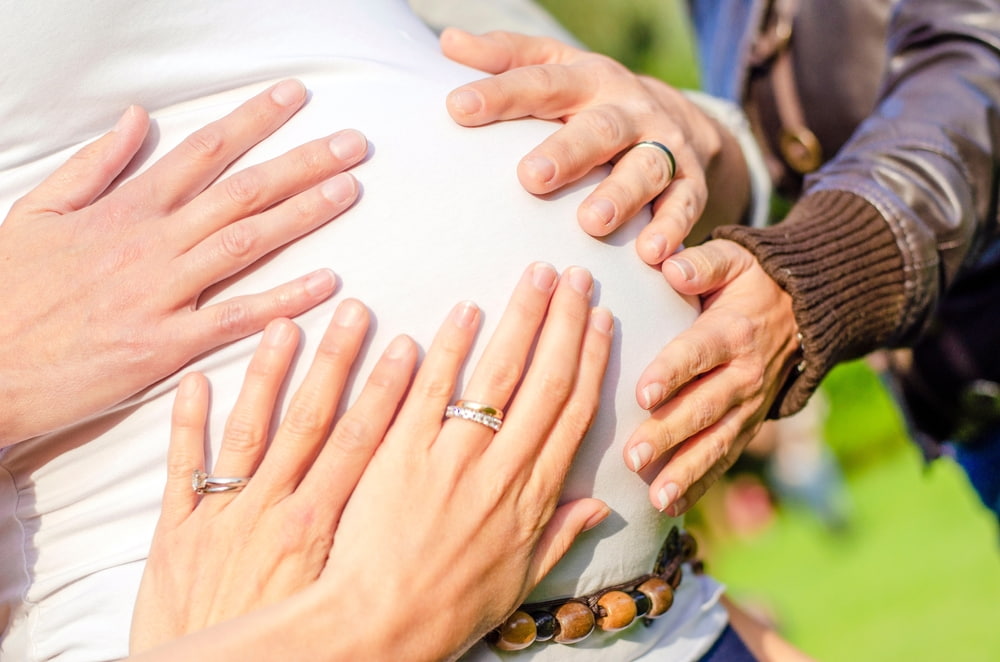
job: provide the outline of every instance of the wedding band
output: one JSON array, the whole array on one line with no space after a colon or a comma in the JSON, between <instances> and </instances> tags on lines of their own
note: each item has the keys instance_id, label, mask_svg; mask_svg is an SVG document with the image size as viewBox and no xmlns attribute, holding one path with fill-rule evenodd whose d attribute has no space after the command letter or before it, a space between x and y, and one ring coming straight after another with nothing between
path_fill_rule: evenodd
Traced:
<instances>
[{"instance_id":1,"label":"wedding band","mask_svg":"<svg viewBox=\"0 0 1000 662\"><path fill-rule=\"evenodd\" d=\"M502 420L504 416L503 410L484 404L466 400L459 400L455 406L462 408L480 412L486 415Z\"/></svg>"},{"instance_id":2,"label":"wedding band","mask_svg":"<svg viewBox=\"0 0 1000 662\"><path fill-rule=\"evenodd\" d=\"M676 172L676 160L671 150L662 143L655 141L641 141L633 145L632 149L642 147L649 147L661 150L666 156L669 168L668 181L672 181Z\"/></svg>"},{"instance_id":3,"label":"wedding band","mask_svg":"<svg viewBox=\"0 0 1000 662\"><path fill-rule=\"evenodd\" d=\"M502 411L495 408L466 401L460 401L455 405L450 405L445 409L445 418L457 418L474 422L488 427L494 431L499 431L502 424ZM494 412L499 415L495 415L486 412ZM473 405L478 408L471 407L465 405Z\"/></svg>"},{"instance_id":4,"label":"wedding band","mask_svg":"<svg viewBox=\"0 0 1000 662\"><path fill-rule=\"evenodd\" d=\"M192 488L196 494L208 494L230 492L236 492L241 490L249 483L249 477L218 477L210 476L206 473L196 469L192 475Z\"/></svg>"}]
</instances>

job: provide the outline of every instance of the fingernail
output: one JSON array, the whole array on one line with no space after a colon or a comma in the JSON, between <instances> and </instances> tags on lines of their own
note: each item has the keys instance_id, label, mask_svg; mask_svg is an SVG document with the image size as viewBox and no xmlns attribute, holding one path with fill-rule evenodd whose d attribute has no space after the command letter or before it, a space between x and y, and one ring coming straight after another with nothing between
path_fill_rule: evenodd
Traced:
<instances>
[{"instance_id":1,"label":"fingernail","mask_svg":"<svg viewBox=\"0 0 1000 662\"><path fill-rule=\"evenodd\" d=\"M658 262L662 261L666 257L667 245L666 238L660 234L655 234L648 238L646 243L650 254L653 256L653 261Z\"/></svg>"},{"instance_id":2,"label":"fingernail","mask_svg":"<svg viewBox=\"0 0 1000 662\"><path fill-rule=\"evenodd\" d=\"M536 263L532 268L532 282L537 289L544 292L551 292L555 285L558 275L554 267L546 263Z\"/></svg>"},{"instance_id":3,"label":"fingernail","mask_svg":"<svg viewBox=\"0 0 1000 662\"><path fill-rule=\"evenodd\" d=\"M483 105L481 96L475 91L468 89L461 89L451 94L451 103L454 108L467 115L473 115L477 113L482 109Z\"/></svg>"},{"instance_id":4,"label":"fingernail","mask_svg":"<svg viewBox=\"0 0 1000 662\"><path fill-rule=\"evenodd\" d=\"M135 112L135 105L130 105L119 119L111 131L114 133L121 131L131 119Z\"/></svg>"},{"instance_id":5,"label":"fingernail","mask_svg":"<svg viewBox=\"0 0 1000 662\"><path fill-rule=\"evenodd\" d=\"M629 449L629 458L632 470L637 472L647 465L652 458L653 454L653 448L648 442L642 442Z\"/></svg>"},{"instance_id":6,"label":"fingernail","mask_svg":"<svg viewBox=\"0 0 1000 662\"><path fill-rule=\"evenodd\" d=\"M301 82L294 80L286 80L276 85L272 90L270 95L273 101L279 105L284 106L290 106L300 101L305 96L305 89Z\"/></svg>"},{"instance_id":7,"label":"fingernail","mask_svg":"<svg viewBox=\"0 0 1000 662\"><path fill-rule=\"evenodd\" d=\"M606 519L609 515L611 511L606 505L602 510L590 517L584 525L583 531L587 531L595 527Z\"/></svg>"},{"instance_id":8,"label":"fingernail","mask_svg":"<svg viewBox=\"0 0 1000 662\"><path fill-rule=\"evenodd\" d=\"M568 281L573 289L589 297L592 293L593 281L592 277L589 271L580 267L571 267L568 273Z\"/></svg>"},{"instance_id":9,"label":"fingernail","mask_svg":"<svg viewBox=\"0 0 1000 662\"><path fill-rule=\"evenodd\" d=\"M200 387L201 381L192 377L193 372L181 379L178 388L178 397L187 398L192 398L199 391Z\"/></svg>"},{"instance_id":10,"label":"fingernail","mask_svg":"<svg viewBox=\"0 0 1000 662\"><path fill-rule=\"evenodd\" d=\"M663 385L659 383L653 383L644 387L641 392L642 398L642 407L647 410L652 409L662 401L666 395L666 391Z\"/></svg>"},{"instance_id":11,"label":"fingernail","mask_svg":"<svg viewBox=\"0 0 1000 662\"><path fill-rule=\"evenodd\" d=\"M479 312L478 308L474 303L466 301L459 304L453 309L452 315L452 319L455 324L462 328L468 328L474 326L476 320Z\"/></svg>"},{"instance_id":12,"label":"fingernail","mask_svg":"<svg viewBox=\"0 0 1000 662\"><path fill-rule=\"evenodd\" d=\"M659 504L659 510L662 512L666 510L678 497L680 493L680 490L678 485L674 483L669 483L658 490L657 497Z\"/></svg>"},{"instance_id":13,"label":"fingernail","mask_svg":"<svg viewBox=\"0 0 1000 662\"><path fill-rule=\"evenodd\" d=\"M346 300L336 309L333 320L338 326L346 328L356 326L364 316L364 307L359 302L352 300Z\"/></svg>"},{"instance_id":14,"label":"fingernail","mask_svg":"<svg viewBox=\"0 0 1000 662\"><path fill-rule=\"evenodd\" d=\"M522 166L524 173L540 183L546 183L552 180L555 175L555 165L551 160L546 157L538 155L531 155L522 160Z\"/></svg>"},{"instance_id":15,"label":"fingernail","mask_svg":"<svg viewBox=\"0 0 1000 662\"><path fill-rule=\"evenodd\" d=\"M363 156L367 148L367 144L363 135L354 130L345 130L338 133L331 137L329 143L329 147L334 156L338 159L344 161L353 161Z\"/></svg>"},{"instance_id":16,"label":"fingernail","mask_svg":"<svg viewBox=\"0 0 1000 662\"><path fill-rule=\"evenodd\" d=\"M267 345L274 346L282 345L290 338L292 331L292 326L290 322L284 321L270 323L266 328L262 342Z\"/></svg>"},{"instance_id":17,"label":"fingernail","mask_svg":"<svg viewBox=\"0 0 1000 662\"><path fill-rule=\"evenodd\" d=\"M392 359L399 359L404 357L409 350L412 341L406 336L398 336L390 343L385 352L385 357Z\"/></svg>"},{"instance_id":18,"label":"fingernail","mask_svg":"<svg viewBox=\"0 0 1000 662\"><path fill-rule=\"evenodd\" d=\"M356 180L348 173L341 173L326 181L321 187L321 194L330 202L340 205L347 203L354 199L356 192Z\"/></svg>"},{"instance_id":19,"label":"fingernail","mask_svg":"<svg viewBox=\"0 0 1000 662\"><path fill-rule=\"evenodd\" d=\"M675 257L666 261L666 264L674 266L686 281L690 281L697 275L694 267L687 259Z\"/></svg>"},{"instance_id":20,"label":"fingernail","mask_svg":"<svg viewBox=\"0 0 1000 662\"><path fill-rule=\"evenodd\" d=\"M594 308L591 313L591 323L595 329L607 335L612 335L614 328L614 319L612 314L609 310L602 308Z\"/></svg>"},{"instance_id":21,"label":"fingernail","mask_svg":"<svg viewBox=\"0 0 1000 662\"><path fill-rule=\"evenodd\" d=\"M307 292L314 297L322 297L329 296L334 290L337 280L335 275L330 269L322 269L311 274L305 279L304 286Z\"/></svg>"},{"instance_id":22,"label":"fingernail","mask_svg":"<svg viewBox=\"0 0 1000 662\"><path fill-rule=\"evenodd\" d=\"M603 226L607 226L611 224L615 217L615 208L611 201L601 198L589 201L582 211L590 216L593 223Z\"/></svg>"}]
</instances>

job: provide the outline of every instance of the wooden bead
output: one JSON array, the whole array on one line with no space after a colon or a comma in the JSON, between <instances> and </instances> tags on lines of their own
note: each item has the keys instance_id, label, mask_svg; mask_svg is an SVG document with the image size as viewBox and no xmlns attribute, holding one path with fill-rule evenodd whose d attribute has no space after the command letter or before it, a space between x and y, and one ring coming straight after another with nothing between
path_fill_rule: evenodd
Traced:
<instances>
[{"instance_id":1,"label":"wooden bead","mask_svg":"<svg viewBox=\"0 0 1000 662\"><path fill-rule=\"evenodd\" d=\"M649 610L646 614L646 618L656 618L664 614L672 605L674 597L674 593L670 584L666 581L658 577L652 577L637 587L637 590L646 596L650 602L650 606Z\"/></svg>"},{"instance_id":2,"label":"wooden bead","mask_svg":"<svg viewBox=\"0 0 1000 662\"><path fill-rule=\"evenodd\" d=\"M536 636L536 640L541 642L550 640L554 637L558 629L558 623L555 617L549 611L538 611L530 613L534 619L537 632Z\"/></svg>"},{"instance_id":3,"label":"wooden bead","mask_svg":"<svg viewBox=\"0 0 1000 662\"><path fill-rule=\"evenodd\" d=\"M583 640L593 632L595 625L595 618L593 612L585 604L575 601L569 601L560 606L554 613L559 625L558 631L554 638L557 643L570 644Z\"/></svg>"},{"instance_id":4,"label":"wooden bead","mask_svg":"<svg viewBox=\"0 0 1000 662\"><path fill-rule=\"evenodd\" d=\"M535 620L532 616L522 611L516 611L498 628L498 637L494 644L498 649L506 651L516 651L526 648L535 642L537 634Z\"/></svg>"},{"instance_id":5,"label":"wooden bead","mask_svg":"<svg viewBox=\"0 0 1000 662\"><path fill-rule=\"evenodd\" d=\"M600 596L597 603L601 610L602 615L596 619L597 625L606 631L611 632L622 630L632 624L636 617L637 611L635 601L625 592L614 590L607 592Z\"/></svg>"}]
</instances>

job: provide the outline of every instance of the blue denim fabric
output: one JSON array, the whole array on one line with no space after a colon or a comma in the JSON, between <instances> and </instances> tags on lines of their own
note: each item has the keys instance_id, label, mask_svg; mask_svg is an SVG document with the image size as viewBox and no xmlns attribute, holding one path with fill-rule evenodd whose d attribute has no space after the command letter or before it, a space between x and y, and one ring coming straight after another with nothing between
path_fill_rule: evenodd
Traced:
<instances>
[{"instance_id":1,"label":"blue denim fabric","mask_svg":"<svg viewBox=\"0 0 1000 662\"><path fill-rule=\"evenodd\" d=\"M713 645L698 662L757 662L757 660L731 626L727 626Z\"/></svg>"},{"instance_id":2,"label":"blue denim fabric","mask_svg":"<svg viewBox=\"0 0 1000 662\"><path fill-rule=\"evenodd\" d=\"M744 65L753 35L752 27L760 10L758 0L689 0L688 5L696 37L702 90L710 94L738 103L740 102L746 74Z\"/></svg>"},{"instance_id":3,"label":"blue denim fabric","mask_svg":"<svg viewBox=\"0 0 1000 662\"><path fill-rule=\"evenodd\" d=\"M967 474L970 482L985 505L1000 519L1000 427L988 432L972 443L953 444L955 459Z\"/></svg>"}]
</instances>

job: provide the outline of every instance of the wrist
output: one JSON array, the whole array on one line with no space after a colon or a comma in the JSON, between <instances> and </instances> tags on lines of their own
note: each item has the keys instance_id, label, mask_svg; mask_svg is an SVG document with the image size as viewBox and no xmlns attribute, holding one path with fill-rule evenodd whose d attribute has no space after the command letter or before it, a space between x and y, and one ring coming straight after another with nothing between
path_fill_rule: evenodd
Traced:
<instances>
[{"instance_id":1,"label":"wrist","mask_svg":"<svg viewBox=\"0 0 1000 662\"><path fill-rule=\"evenodd\" d=\"M901 253L891 229L874 206L850 192L829 190L810 194L798 202L784 222L767 228L725 227L716 231L714 236L737 242L749 250L769 276L791 296L796 323L802 335L804 368L776 403L778 414L785 416L801 409L827 372L837 363L859 357L891 341L901 324L905 306L904 275Z\"/></svg>"},{"instance_id":2,"label":"wrist","mask_svg":"<svg viewBox=\"0 0 1000 662\"><path fill-rule=\"evenodd\" d=\"M325 662L366 659L406 660L415 662L453 659L465 649L460 642L449 643L451 636L460 630L459 621L442 637L428 611L430 607L403 595L394 595L390 588L366 585L356 577L334 578L325 576L285 602L282 614L286 632L293 633L296 642L316 642L315 650L309 650L303 658Z\"/></svg>"}]
</instances>

